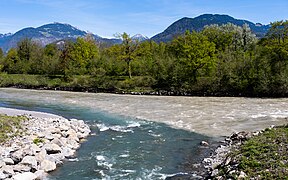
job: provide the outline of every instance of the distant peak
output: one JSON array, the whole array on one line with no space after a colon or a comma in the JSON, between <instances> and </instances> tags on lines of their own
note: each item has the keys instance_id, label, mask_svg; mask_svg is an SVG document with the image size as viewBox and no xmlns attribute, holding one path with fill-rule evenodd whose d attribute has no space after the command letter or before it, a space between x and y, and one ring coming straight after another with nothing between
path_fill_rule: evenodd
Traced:
<instances>
[{"instance_id":1,"label":"distant peak","mask_svg":"<svg viewBox=\"0 0 288 180\"><path fill-rule=\"evenodd\" d=\"M148 37L141 34L136 34L130 38L134 39L132 40L144 41L150 38L148 38Z\"/></svg>"}]
</instances>

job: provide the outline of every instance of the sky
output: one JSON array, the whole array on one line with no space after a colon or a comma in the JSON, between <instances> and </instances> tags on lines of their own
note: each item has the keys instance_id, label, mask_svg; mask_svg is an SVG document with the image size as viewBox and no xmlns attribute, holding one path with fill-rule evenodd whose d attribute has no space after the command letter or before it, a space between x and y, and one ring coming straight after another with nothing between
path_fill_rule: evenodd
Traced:
<instances>
[{"instance_id":1,"label":"sky","mask_svg":"<svg viewBox=\"0 0 288 180\"><path fill-rule=\"evenodd\" d=\"M184 17L189 17L193 18L202 14L226 14L238 19L243 19L251 21L255 23L269 24L271 22L278 20L288 20L288 0L0 0L0 33L14 33L26 27L38 27L42 25L54 22L67 23L73 26L100 36L111 38L116 34L126 32L132 36L136 34L142 34L151 37L163 31L174 22Z\"/></svg>"}]
</instances>

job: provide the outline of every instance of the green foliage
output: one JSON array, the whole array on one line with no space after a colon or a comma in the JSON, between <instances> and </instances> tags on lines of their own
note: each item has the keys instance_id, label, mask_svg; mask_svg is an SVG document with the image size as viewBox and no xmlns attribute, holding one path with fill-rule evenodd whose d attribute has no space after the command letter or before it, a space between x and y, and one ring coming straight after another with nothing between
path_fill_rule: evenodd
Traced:
<instances>
[{"instance_id":1,"label":"green foliage","mask_svg":"<svg viewBox=\"0 0 288 180\"><path fill-rule=\"evenodd\" d=\"M40 143L44 143L44 139L40 138L35 138L33 141L34 144L39 145Z\"/></svg>"},{"instance_id":2,"label":"green foliage","mask_svg":"<svg viewBox=\"0 0 288 180\"><path fill-rule=\"evenodd\" d=\"M214 43L209 42L207 37L199 33L194 32L190 33L191 32L186 32L186 34L175 39L171 44L169 48L171 49L170 51L174 54L177 59L176 62L177 69L176 76L181 83L182 84L188 84L188 86L196 82L198 77L202 75L207 76L211 70L215 67L216 60L215 47Z\"/></svg>"},{"instance_id":3,"label":"green foliage","mask_svg":"<svg viewBox=\"0 0 288 180\"><path fill-rule=\"evenodd\" d=\"M248 176L250 178L271 179L284 179L288 177L288 173L287 170L288 166L287 162L288 160L287 151L288 151L286 146L288 143L288 126L284 127L280 127L267 130L261 134L250 139L242 144L239 149L234 149L236 150L232 152L231 156L236 158L232 161L239 163L238 170L245 172Z\"/></svg>"},{"instance_id":4,"label":"green foliage","mask_svg":"<svg viewBox=\"0 0 288 180\"><path fill-rule=\"evenodd\" d=\"M8 140L12 137L17 135L22 132L22 128L21 123L26 120L27 120L27 117L23 116L9 116L1 114L0 115L0 143L2 143Z\"/></svg>"},{"instance_id":5,"label":"green foliage","mask_svg":"<svg viewBox=\"0 0 288 180\"><path fill-rule=\"evenodd\" d=\"M187 32L183 36L179 36L169 43L156 43L152 41L139 42L132 39L127 33L119 34L123 43L110 46L105 46L97 44L91 35L78 39L74 42L70 41L62 41L42 47L30 39L24 39L18 43L17 48L12 48L3 57L0 50L0 86L14 86L36 88L46 87L51 88L62 88L80 90L90 89L108 91L129 91L137 89L148 89L154 91L162 90L167 92L171 91L177 94L237 96L288 96L288 47L287 34L288 30L287 21L272 22L270 31L264 39L257 40L246 23L242 27L230 24L206 26L202 32ZM130 80L125 77L129 76Z\"/></svg>"}]
</instances>

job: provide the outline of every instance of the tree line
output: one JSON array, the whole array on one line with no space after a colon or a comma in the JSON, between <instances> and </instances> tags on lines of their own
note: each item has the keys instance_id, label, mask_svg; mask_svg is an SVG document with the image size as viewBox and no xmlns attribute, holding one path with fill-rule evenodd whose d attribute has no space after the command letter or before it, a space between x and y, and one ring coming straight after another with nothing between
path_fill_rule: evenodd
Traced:
<instances>
[{"instance_id":1,"label":"tree line","mask_svg":"<svg viewBox=\"0 0 288 180\"><path fill-rule=\"evenodd\" d=\"M176 94L236 96L288 96L288 20L273 22L269 31L264 38L258 40L246 23L241 27L230 23L223 25L213 25L207 26L200 32L187 32L183 35L175 37L171 42L163 43L156 43L152 41L139 42L133 39L126 33L120 34L123 43L110 46L96 43L92 35L88 35L75 41L65 41L49 44L43 47L31 39L24 39L18 43L16 48L11 48L5 55L0 48L0 71L4 74L22 74L41 75L53 79L57 78L61 82L55 86L67 85L76 86L83 85L83 87L116 91L129 91L136 90L161 91Z\"/></svg>"}]
</instances>

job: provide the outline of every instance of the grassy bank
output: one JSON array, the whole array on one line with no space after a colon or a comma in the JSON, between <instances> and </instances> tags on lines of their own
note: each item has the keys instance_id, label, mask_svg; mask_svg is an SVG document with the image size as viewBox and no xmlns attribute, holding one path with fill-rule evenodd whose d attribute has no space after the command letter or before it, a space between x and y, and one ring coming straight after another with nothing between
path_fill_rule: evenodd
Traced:
<instances>
[{"instance_id":1,"label":"grassy bank","mask_svg":"<svg viewBox=\"0 0 288 180\"><path fill-rule=\"evenodd\" d=\"M236 179L240 176L241 178L246 179L288 179L288 124L287 126L266 129L264 132L252 137L243 143L239 146L234 147L227 157L225 163L220 166L218 175L225 179L229 178Z\"/></svg>"},{"instance_id":2,"label":"grassy bank","mask_svg":"<svg viewBox=\"0 0 288 180\"><path fill-rule=\"evenodd\" d=\"M22 133L22 129L21 122L27 120L27 117L23 116L9 116L1 114L0 115L0 144L8 140L8 139L13 137Z\"/></svg>"},{"instance_id":3,"label":"grassy bank","mask_svg":"<svg viewBox=\"0 0 288 180\"><path fill-rule=\"evenodd\" d=\"M12 87L34 89L52 89L74 91L104 92L136 92L140 92L155 91L151 88L154 82L153 78L146 76L138 76L131 79L127 76L116 77L110 76L97 76L81 75L77 75L66 77L60 75L54 76L37 75L19 74L10 74L2 73L0 76L0 87Z\"/></svg>"}]
</instances>

